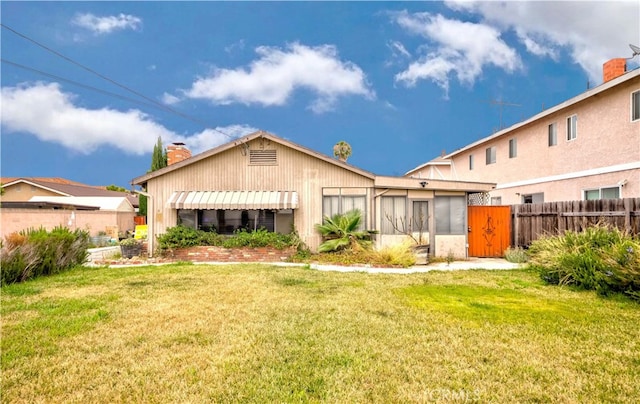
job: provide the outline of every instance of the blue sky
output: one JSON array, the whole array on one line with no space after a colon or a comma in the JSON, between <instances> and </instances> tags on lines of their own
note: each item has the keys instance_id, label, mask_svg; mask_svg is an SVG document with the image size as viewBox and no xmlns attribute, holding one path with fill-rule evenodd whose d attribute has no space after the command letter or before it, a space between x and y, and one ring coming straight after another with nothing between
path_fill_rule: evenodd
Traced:
<instances>
[{"instance_id":1,"label":"blue sky","mask_svg":"<svg viewBox=\"0 0 640 404\"><path fill-rule=\"evenodd\" d=\"M379 175L400 175L420 164L472 142L566 100L602 83L602 64L611 58L632 56L628 44L640 45L640 2L618 2L214 2L1 2L1 123L1 175L5 177L55 176L95 185L115 184L129 188L129 180L149 170L153 146L160 135L165 145L180 140L196 154L259 128L330 156L335 142L346 140L354 151L348 162ZM627 67L638 67L638 56ZM512 105L498 106L499 100Z\"/></svg>"}]
</instances>

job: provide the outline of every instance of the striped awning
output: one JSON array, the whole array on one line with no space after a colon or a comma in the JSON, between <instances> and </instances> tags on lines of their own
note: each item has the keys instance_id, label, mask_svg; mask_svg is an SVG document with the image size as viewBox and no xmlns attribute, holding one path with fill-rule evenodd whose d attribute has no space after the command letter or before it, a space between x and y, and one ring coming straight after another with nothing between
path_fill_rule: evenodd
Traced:
<instances>
[{"instance_id":1,"label":"striped awning","mask_svg":"<svg viewBox=\"0 0 640 404\"><path fill-rule=\"evenodd\" d=\"M177 209L209 209L242 210L279 209L294 209L298 207L298 197L297 192L293 191L175 191L168 200L167 204L170 208Z\"/></svg>"}]
</instances>

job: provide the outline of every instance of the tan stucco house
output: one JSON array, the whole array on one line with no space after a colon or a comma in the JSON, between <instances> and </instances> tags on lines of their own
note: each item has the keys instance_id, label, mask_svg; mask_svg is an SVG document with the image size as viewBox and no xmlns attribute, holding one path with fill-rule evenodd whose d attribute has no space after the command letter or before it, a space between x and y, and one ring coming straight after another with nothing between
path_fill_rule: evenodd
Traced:
<instances>
[{"instance_id":1,"label":"tan stucco house","mask_svg":"<svg viewBox=\"0 0 640 404\"><path fill-rule=\"evenodd\" d=\"M407 172L404 176L412 178L431 178L435 170L448 180L479 181L491 181L497 184L486 200L492 204L512 204L595 199L640 197L640 68L626 73L624 59L614 59L604 65L605 82L600 85L517 124L463 147L443 157L450 162L448 166L440 159L430 161Z\"/></svg>"},{"instance_id":2,"label":"tan stucco house","mask_svg":"<svg viewBox=\"0 0 640 404\"><path fill-rule=\"evenodd\" d=\"M155 239L169 228L179 224L228 234L239 228L265 228L271 231L287 233L294 229L311 249L315 250L322 241L315 228L325 217L357 208L363 212L363 229L378 231L375 241L378 247L404 240L408 237L401 233L402 225L414 222L417 217L423 218L422 235L434 255L446 255L451 252L460 257L466 257L467 230L466 213L468 193L488 192L495 184L483 182L471 182L436 180L427 181L408 178L379 176L263 131L259 131L210 150L133 179L131 185L144 187L148 200L149 252L154 252Z\"/></svg>"},{"instance_id":3,"label":"tan stucco house","mask_svg":"<svg viewBox=\"0 0 640 404\"><path fill-rule=\"evenodd\" d=\"M43 228L50 230L58 226L86 230L92 237L104 232L117 239L118 234L133 231L135 226L134 219L138 202L138 198L126 193L107 190L101 187L96 187L61 178L38 177L12 178L2 177L3 194L0 198L0 237L31 228Z\"/></svg>"}]
</instances>

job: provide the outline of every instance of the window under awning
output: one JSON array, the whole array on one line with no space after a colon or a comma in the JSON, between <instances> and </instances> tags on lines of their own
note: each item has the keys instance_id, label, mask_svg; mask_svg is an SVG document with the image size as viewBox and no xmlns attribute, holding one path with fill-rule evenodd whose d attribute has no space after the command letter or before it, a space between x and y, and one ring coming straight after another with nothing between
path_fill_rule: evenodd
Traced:
<instances>
[{"instance_id":1,"label":"window under awning","mask_svg":"<svg viewBox=\"0 0 640 404\"><path fill-rule=\"evenodd\" d=\"M296 191L176 191L170 197L167 202L167 206L174 209L212 209L235 210L285 209L294 209L298 208L298 196Z\"/></svg>"}]
</instances>

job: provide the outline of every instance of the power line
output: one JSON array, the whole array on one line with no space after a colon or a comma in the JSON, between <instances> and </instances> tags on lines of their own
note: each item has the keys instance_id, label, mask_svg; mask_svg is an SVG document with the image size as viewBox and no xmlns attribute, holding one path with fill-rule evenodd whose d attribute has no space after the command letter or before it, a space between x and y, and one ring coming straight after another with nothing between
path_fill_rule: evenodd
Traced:
<instances>
[{"instance_id":1,"label":"power line","mask_svg":"<svg viewBox=\"0 0 640 404\"><path fill-rule=\"evenodd\" d=\"M3 58L0 58L1 62L48 77L75 85L83 88L117 98L134 103L142 105L149 107L161 109L166 111L166 110L155 105L131 98L115 93L104 90L75 81L68 79L52 74L33 68L13 62Z\"/></svg>"},{"instance_id":2,"label":"power line","mask_svg":"<svg viewBox=\"0 0 640 404\"><path fill-rule=\"evenodd\" d=\"M213 130L231 139L234 139L231 135L214 128L210 128L210 125L198 119L183 113L158 102L152 98L146 96L124 85L119 83L112 79L78 62L29 37L0 22L0 26L8 30L22 38L71 63L117 86L146 100L153 104L157 107L199 124L206 128Z\"/></svg>"}]
</instances>

